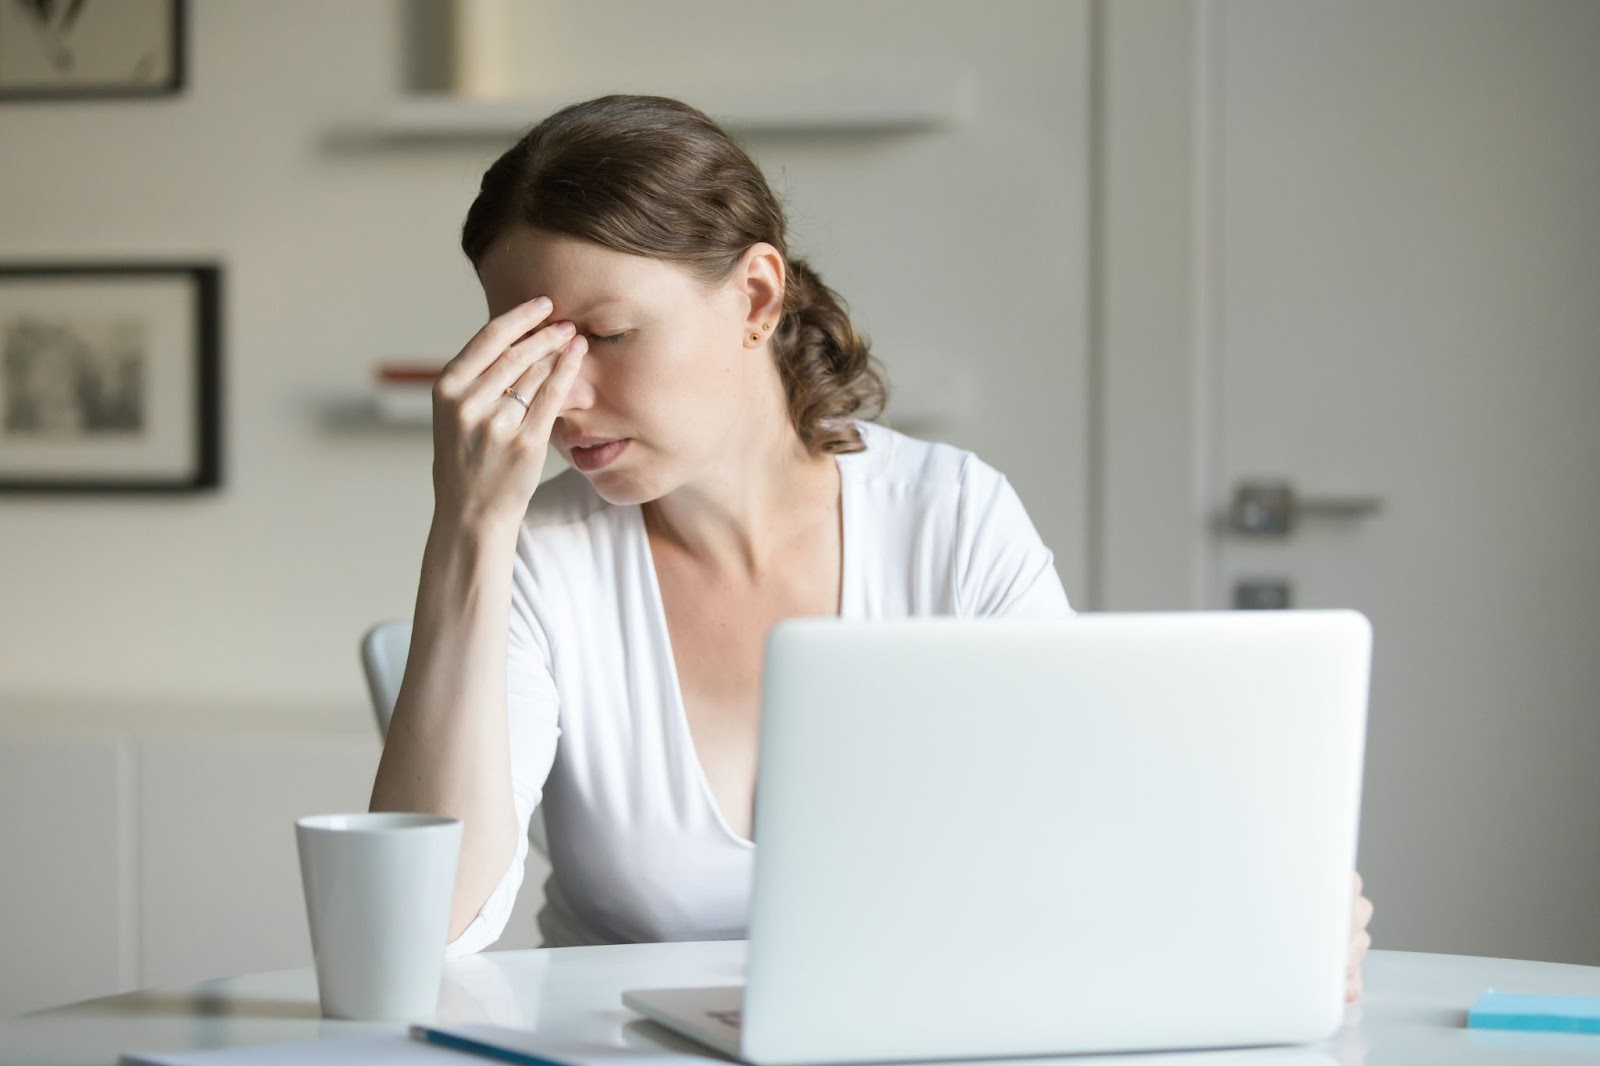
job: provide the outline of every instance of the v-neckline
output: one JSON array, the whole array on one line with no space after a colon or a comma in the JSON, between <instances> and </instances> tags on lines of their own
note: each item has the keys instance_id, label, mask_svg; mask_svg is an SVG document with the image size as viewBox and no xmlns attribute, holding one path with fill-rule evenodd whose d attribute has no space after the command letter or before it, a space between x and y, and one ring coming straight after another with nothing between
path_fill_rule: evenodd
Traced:
<instances>
[{"instance_id":1,"label":"v-neckline","mask_svg":"<svg viewBox=\"0 0 1600 1066\"><path fill-rule=\"evenodd\" d=\"M687 718L687 713L654 555L641 503L631 507L643 548L656 630L665 658L670 681L669 712L680 740L689 753L702 797L715 822L732 842L744 848L754 850L756 841L741 836L731 827L721 809L699 756ZM850 543L851 535L848 464L836 453L835 462L839 476L840 576L836 616L843 617L848 610L853 586L851 567L855 554Z\"/></svg>"}]
</instances>

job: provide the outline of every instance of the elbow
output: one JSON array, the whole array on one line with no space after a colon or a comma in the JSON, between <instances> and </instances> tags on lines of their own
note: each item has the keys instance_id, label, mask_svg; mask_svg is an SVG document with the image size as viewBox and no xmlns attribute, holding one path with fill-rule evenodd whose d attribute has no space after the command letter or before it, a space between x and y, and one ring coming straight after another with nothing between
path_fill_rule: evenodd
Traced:
<instances>
[{"instance_id":1,"label":"elbow","mask_svg":"<svg viewBox=\"0 0 1600 1066\"><path fill-rule=\"evenodd\" d=\"M458 958L474 954L483 950L498 940L502 929L491 926L484 915L480 913L468 920L464 926L457 930L452 922L452 933L445 947L445 959Z\"/></svg>"}]
</instances>

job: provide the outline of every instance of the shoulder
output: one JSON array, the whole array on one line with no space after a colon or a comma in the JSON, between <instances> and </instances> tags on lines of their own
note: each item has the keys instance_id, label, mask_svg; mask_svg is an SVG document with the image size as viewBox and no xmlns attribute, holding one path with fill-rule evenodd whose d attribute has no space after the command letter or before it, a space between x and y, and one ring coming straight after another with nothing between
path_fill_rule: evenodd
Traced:
<instances>
[{"instance_id":1,"label":"shoulder","mask_svg":"<svg viewBox=\"0 0 1600 1066\"><path fill-rule=\"evenodd\" d=\"M882 537L929 557L972 552L974 535L994 526L993 517L1001 513L1006 526L1014 525L1020 506L1008 481L1000 472L969 450L946 443L918 439L880 424L857 422L866 451L840 456L845 478L856 487L851 497L861 508L868 525Z\"/></svg>"},{"instance_id":2,"label":"shoulder","mask_svg":"<svg viewBox=\"0 0 1600 1066\"><path fill-rule=\"evenodd\" d=\"M1004 475L971 451L946 443L919 439L878 423L857 422L866 451L841 456L841 462L848 465L859 480L870 485L922 491L926 494L957 498L990 495L1005 483Z\"/></svg>"},{"instance_id":3,"label":"shoulder","mask_svg":"<svg viewBox=\"0 0 1600 1066\"><path fill-rule=\"evenodd\" d=\"M1062 616L1072 613L1053 565L1053 554L1043 543L1015 489L1001 472L970 451L949 444L919 440L885 426L858 422L866 449L840 458L862 490L853 498L864 506L864 528L872 530L865 542L878 554L868 560L887 576L911 574L910 613L952 613L963 616L1013 615ZM894 592L879 589L878 604L893 602Z\"/></svg>"}]
</instances>

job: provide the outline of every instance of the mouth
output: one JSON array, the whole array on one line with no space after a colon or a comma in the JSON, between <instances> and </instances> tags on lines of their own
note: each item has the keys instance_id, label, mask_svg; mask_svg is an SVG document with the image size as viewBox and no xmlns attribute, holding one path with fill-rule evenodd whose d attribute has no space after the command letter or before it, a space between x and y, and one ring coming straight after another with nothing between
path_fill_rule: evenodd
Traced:
<instances>
[{"instance_id":1,"label":"mouth","mask_svg":"<svg viewBox=\"0 0 1600 1066\"><path fill-rule=\"evenodd\" d=\"M595 438L575 438L567 442L573 465L585 472L595 471L609 465L619 457L629 444L630 438L615 439Z\"/></svg>"}]
</instances>

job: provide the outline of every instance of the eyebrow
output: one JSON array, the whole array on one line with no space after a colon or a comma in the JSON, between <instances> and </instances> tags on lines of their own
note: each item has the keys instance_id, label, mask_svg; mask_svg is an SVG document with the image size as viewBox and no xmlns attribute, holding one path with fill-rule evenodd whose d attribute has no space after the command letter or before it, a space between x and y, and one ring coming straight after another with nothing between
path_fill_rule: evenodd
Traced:
<instances>
[{"instance_id":1,"label":"eyebrow","mask_svg":"<svg viewBox=\"0 0 1600 1066\"><path fill-rule=\"evenodd\" d=\"M590 304L563 317L570 319L577 319L601 309L626 302L621 298L608 298Z\"/></svg>"}]
</instances>

